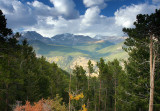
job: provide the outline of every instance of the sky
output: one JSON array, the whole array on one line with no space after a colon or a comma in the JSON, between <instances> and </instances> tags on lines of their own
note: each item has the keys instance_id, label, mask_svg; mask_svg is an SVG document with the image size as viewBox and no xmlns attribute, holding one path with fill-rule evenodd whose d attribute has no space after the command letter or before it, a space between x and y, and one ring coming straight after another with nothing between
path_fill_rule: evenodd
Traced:
<instances>
[{"instance_id":1,"label":"sky","mask_svg":"<svg viewBox=\"0 0 160 111\"><path fill-rule=\"evenodd\" d=\"M7 20L7 27L12 28L14 32L35 31L46 37L52 37L55 35L65 33L70 33L80 35L87 35L93 37L97 35L108 36L113 36L120 37L125 36L121 29L125 27L130 28L134 27L133 23L136 19L136 14L150 14L155 12L155 9L160 9L160 0L0 0L0 8L3 12Z\"/></svg>"}]
</instances>

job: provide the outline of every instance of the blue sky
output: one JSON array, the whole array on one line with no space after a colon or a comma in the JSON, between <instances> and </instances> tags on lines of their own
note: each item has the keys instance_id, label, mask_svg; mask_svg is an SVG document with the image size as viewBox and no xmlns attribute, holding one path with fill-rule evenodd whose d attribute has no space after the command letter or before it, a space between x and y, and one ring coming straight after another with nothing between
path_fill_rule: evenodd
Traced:
<instances>
[{"instance_id":1,"label":"blue sky","mask_svg":"<svg viewBox=\"0 0 160 111\"><path fill-rule=\"evenodd\" d=\"M11 28L15 31L36 31L46 37L51 37L57 34L66 33L71 33L75 34L88 35L94 37L95 35L114 36L120 37L123 36L122 27L133 27L133 23L136 19L136 15L141 13L142 14L148 14L153 13L156 9L160 8L160 0L0 0L0 8L6 16L8 22L7 26Z\"/></svg>"},{"instance_id":2,"label":"blue sky","mask_svg":"<svg viewBox=\"0 0 160 111\"><path fill-rule=\"evenodd\" d=\"M114 12L121 7L125 5L128 6L132 4L139 4L149 2L147 3L152 3L152 1L150 0L108 0L107 2L106 0L107 6L107 7L102 10L101 14L105 15L106 16L114 16ZM83 3L83 0L73 0L76 6L75 8L79 11L81 15L84 14L86 9L87 9ZM38 0L38 1L50 6L51 7L55 6L48 0ZM24 3L30 2L32 2L35 0L19 0Z\"/></svg>"}]
</instances>

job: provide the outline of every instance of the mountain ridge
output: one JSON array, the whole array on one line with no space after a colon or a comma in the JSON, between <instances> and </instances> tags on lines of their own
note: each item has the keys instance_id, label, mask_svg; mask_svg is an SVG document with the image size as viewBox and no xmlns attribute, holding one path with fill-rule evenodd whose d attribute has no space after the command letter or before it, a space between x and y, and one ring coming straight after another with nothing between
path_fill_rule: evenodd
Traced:
<instances>
[{"instance_id":1,"label":"mountain ridge","mask_svg":"<svg viewBox=\"0 0 160 111\"><path fill-rule=\"evenodd\" d=\"M27 32L25 33L27 34L23 33L21 39L22 40L26 38L31 46L33 46L33 47L35 51L38 56L44 56L49 62L53 62L53 61L57 63L59 67L68 71L69 69L73 68L73 66L77 64L87 68L86 65L86 61L91 60L95 63L102 57L107 61L113 60L115 58L121 59L125 59L127 54L122 50L123 42L119 43L113 43L107 40L101 40L89 37L90 36L76 35L67 33L65 34L61 34L54 36L51 38L46 38L42 36L36 32Z\"/></svg>"},{"instance_id":2,"label":"mountain ridge","mask_svg":"<svg viewBox=\"0 0 160 111\"><path fill-rule=\"evenodd\" d=\"M106 41L116 44L124 41L125 39L125 37L108 36L95 35L97 36L94 37L93 38L89 36L80 35L76 35L68 33L60 34L54 36L50 38L48 37L44 37L40 34L35 31L25 31L27 32L23 32L21 33L21 37L20 39L22 40L26 38L28 41L33 40L39 40L45 43L50 44L68 45L72 46L77 45L79 45L89 43L93 43L102 41Z\"/></svg>"}]
</instances>

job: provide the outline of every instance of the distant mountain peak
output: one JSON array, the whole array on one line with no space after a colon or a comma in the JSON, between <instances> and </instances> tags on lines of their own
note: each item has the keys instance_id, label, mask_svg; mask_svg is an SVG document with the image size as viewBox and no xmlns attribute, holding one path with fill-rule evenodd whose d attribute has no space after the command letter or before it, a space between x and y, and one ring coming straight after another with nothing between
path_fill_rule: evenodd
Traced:
<instances>
[{"instance_id":1,"label":"distant mountain peak","mask_svg":"<svg viewBox=\"0 0 160 111\"><path fill-rule=\"evenodd\" d=\"M114 36L107 36L97 35L93 38L92 38L88 36L80 35L76 35L69 33L60 34L56 35L51 38L44 37L40 34L35 31L26 31L21 34L22 36L20 39L22 40L26 38L29 42L32 41L40 41L47 44L65 45L70 46L80 45L84 44L93 43L98 43L108 41L108 42L116 44L124 41L126 39Z\"/></svg>"},{"instance_id":2,"label":"distant mountain peak","mask_svg":"<svg viewBox=\"0 0 160 111\"><path fill-rule=\"evenodd\" d=\"M35 31L27 31L22 33L22 37L29 39L37 39L42 38L44 37Z\"/></svg>"},{"instance_id":3,"label":"distant mountain peak","mask_svg":"<svg viewBox=\"0 0 160 111\"><path fill-rule=\"evenodd\" d=\"M67 45L72 45L70 46L77 45L84 44L89 42L96 41L96 40L88 36L78 35L76 35L68 33L63 33L65 34L60 34L56 35L51 38L52 42L56 43L54 44Z\"/></svg>"},{"instance_id":4,"label":"distant mountain peak","mask_svg":"<svg viewBox=\"0 0 160 111\"><path fill-rule=\"evenodd\" d=\"M23 32L22 31L20 40L26 39L30 42L31 41L40 41L44 43L48 43L47 44L51 43L51 42L50 38L44 37L40 34L35 31L25 31L27 32Z\"/></svg>"}]
</instances>

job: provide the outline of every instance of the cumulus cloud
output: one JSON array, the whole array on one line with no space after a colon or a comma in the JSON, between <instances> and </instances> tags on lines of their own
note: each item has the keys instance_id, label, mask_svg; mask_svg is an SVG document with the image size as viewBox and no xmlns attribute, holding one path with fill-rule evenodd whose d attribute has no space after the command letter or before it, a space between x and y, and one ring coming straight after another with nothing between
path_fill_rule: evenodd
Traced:
<instances>
[{"instance_id":1,"label":"cumulus cloud","mask_svg":"<svg viewBox=\"0 0 160 111\"><path fill-rule=\"evenodd\" d=\"M87 9L85 13L84 17L82 21L83 24L86 25L96 24L99 20L100 16L99 17L100 12L100 9L96 6L97 7L92 7Z\"/></svg>"},{"instance_id":2,"label":"cumulus cloud","mask_svg":"<svg viewBox=\"0 0 160 111\"><path fill-rule=\"evenodd\" d=\"M21 27L21 26L25 27L37 24L39 16L40 17L45 17L52 16L53 18L57 18L60 16L61 16L66 19L73 19L78 17L79 15L78 11L77 11L74 9L75 5L72 0L53 0L55 1L51 0L51 1L55 7L50 7L37 0L36 0L32 2L27 2L27 4L23 4L23 3L17 0L11 0L13 1L7 0L1 0L0 3L0 8L6 16L8 20L8 26L12 28Z\"/></svg>"},{"instance_id":3,"label":"cumulus cloud","mask_svg":"<svg viewBox=\"0 0 160 111\"><path fill-rule=\"evenodd\" d=\"M50 16L57 17L59 14L55 9L54 7L50 7L36 0L32 2L27 2L28 7L30 7L35 16L47 16L45 17Z\"/></svg>"},{"instance_id":4,"label":"cumulus cloud","mask_svg":"<svg viewBox=\"0 0 160 111\"><path fill-rule=\"evenodd\" d=\"M70 19L75 18L77 18L79 15L78 11L74 9L75 7L75 5L73 1L71 0L50 0L54 5L54 6L58 13L63 14L66 18Z\"/></svg>"},{"instance_id":5,"label":"cumulus cloud","mask_svg":"<svg viewBox=\"0 0 160 111\"><path fill-rule=\"evenodd\" d=\"M5 2L5 0L1 0L0 3L1 11L2 9L4 13L7 14L13 12L14 9L12 5L10 4L12 3L6 0Z\"/></svg>"},{"instance_id":6,"label":"cumulus cloud","mask_svg":"<svg viewBox=\"0 0 160 111\"><path fill-rule=\"evenodd\" d=\"M92 37L98 34L102 35L119 36L123 34L121 30L122 28L121 26L117 26L115 23L115 21L114 17L106 17L102 15L99 15L100 11L97 7L94 7L87 9L85 15L81 15L79 18L70 20L67 20L62 17L60 17L57 19L53 19L52 17L48 17L48 18L43 20L36 25L31 27L29 27L25 30L35 30L39 33L45 36L49 36L49 37L57 34L64 33L70 33L77 34L88 35Z\"/></svg>"},{"instance_id":7,"label":"cumulus cloud","mask_svg":"<svg viewBox=\"0 0 160 111\"><path fill-rule=\"evenodd\" d=\"M141 14L149 14L154 12L157 7L158 9L158 6L153 5L149 5L145 3L146 4L133 5L129 6L125 6L121 8L115 12L115 16L116 24L119 26L125 27L129 28L127 27L132 27L133 25L133 23L136 19L136 15Z\"/></svg>"},{"instance_id":8,"label":"cumulus cloud","mask_svg":"<svg viewBox=\"0 0 160 111\"><path fill-rule=\"evenodd\" d=\"M107 5L105 2L105 0L83 0L83 2L86 7L98 6L100 6L98 7L102 9L106 7Z\"/></svg>"},{"instance_id":9,"label":"cumulus cloud","mask_svg":"<svg viewBox=\"0 0 160 111\"><path fill-rule=\"evenodd\" d=\"M50 0L53 5L55 6L51 7L42 3L37 0L35 0L32 2L28 2L25 4L17 0L0 0L0 7L6 16L8 25L11 28L15 31L19 31L19 29L23 29L25 31L36 31L44 36L52 37L53 36L57 34L64 33L69 33L87 35L92 36L92 37L96 35L113 36L121 36L123 35L122 28L125 27L133 27L133 23L136 19L136 15L141 13L144 14L149 14L156 11L153 11L160 6L156 5L150 5L146 3L142 4L127 6L122 7L116 11L113 17L108 17L100 14L101 10L99 6L104 3L105 3L106 0L91 0L92 2L90 3L86 1L88 0L84 0L86 5L89 8L86 10L84 15L79 15L78 11L76 10L75 9L75 5L73 1L74 0Z\"/></svg>"},{"instance_id":10,"label":"cumulus cloud","mask_svg":"<svg viewBox=\"0 0 160 111\"><path fill-rule=\"evenodd\" d=\"M8 26L12 28L14 28L24 26L28 26L36 24L36 19L32 11L30 10L32 9L28 7L20 2L21 1L13 0L12 2L8 0L1 0L0 5L0 9L2 9L2 10L6 16L8 20L7 23L8 21Z\"/></svg>"},{"instance_id":11,"label":"cumulus cloud","mask_svg":"<svg viewBox=\"0 0 160 111\"><path fill-rule=\"evenodd\" d=\"M78 23L80 18L78 19L67 20L60 16L60 17L57 18L59 19L54 19L51 17L44 18L44 19L39 21L38 24L35 25L27 28L26 29L27 32L29 30L36 31L44 36L51 37L54 35L64 33L76 33L74 32L78 31L79 24Z\"/></svg>"}]
</instances>

